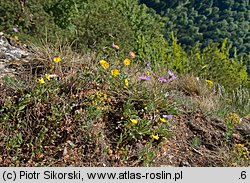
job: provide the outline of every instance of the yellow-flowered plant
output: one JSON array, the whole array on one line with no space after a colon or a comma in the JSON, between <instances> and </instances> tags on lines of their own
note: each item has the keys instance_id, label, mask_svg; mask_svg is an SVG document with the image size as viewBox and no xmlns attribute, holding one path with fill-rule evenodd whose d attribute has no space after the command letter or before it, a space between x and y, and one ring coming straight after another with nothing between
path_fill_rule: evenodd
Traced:
<instances>
[{"instance_id":1,"label":"yellow-flowered plant","mask_svg":"<svg viewBox=\"0 0 250 183\"><path fill-rule=\"evenodd\" d=\"M164 123L168 121L164 118L160 118L160 121Z\"/></svg>"},{"instance_id":2,"label":"yellow-flowered plant","mask_svg":"<svg viewBox=\"0 0 250 183\"><path fill-rule=\"evenodd\" d=\"M235 152L238 162L239 160L248 161L249 159L249 152L247 147L246 147L242 144L236 144L235 147L234 154Z\"/></svg>"},{"instance_id":3,"label":"yellow-flowered plant","mask_svg":"<svg viewBox=\"0 0 250 183\"><path fill-rule=\"evenodd\" d=\"M41 84L46 84L43 78L39 78L41 79L38 79L38 82Z\"/></svg>"},{"instance_id":4,"label":"yellow-flowered plant","mask_svg":"<svg viewBox=\"0 0 250 183\"><path fill-rule=\"evenodd\" d=\"M126 79L124 80L124 84L127 88L129 86L129 82L128 79Z\"/></svg>"},{"instance_id":5,"label":"yellow-flowered plant","mask_svg":"<svg viewBox=\"0 0 250 183\"><path fill-rule=\"evenodd\" d=\"M116 77L120 74L119 70L115 69L111 70L111 72L112 76Z\"/></svg>"},{"instance_id":6,"label":"yellow-flowered plant","mask_svg":"<svg viewBox=\"0 0 250 183\"><path fill-rule=\"evenodd\" d=\"M112 43L112 47L118 50L120 49L119 45L117 45L114 43Z\"/></svg>"},{"instance_id":7,"label":"yellow-flowered plant","mask_svg":"<svg viewBox=\"0 0 250 183\"><path fill-rule=\"evenodd\" d=\"M109 63L108 62L104 60L100 60L100 63L101 65L105 70L109 68Z\"/></svg>"},{"instance_id":8,"label":"yellow-flowered plant","mask_svg":"<svg viewBox=\"0 0 250 183\"><path fill-rule=\"evenodd\" d=\"M54 62L58 63L62 61L63 60L59 57L54 57L53 61L54 59Z\"/></svg>"},{"instance_id":9,"label":"yellow-flowered plant","mask_svg":"<svg viewBox=\"0 0 250 183\"><path fill-rule=\"evenodd\" d=\"M157 135L152 135L152 138L156 140L160 139L159 138L159 136Z\"/></svg>"},{"instance_id":10,"label":"yellow-flowered plant","mask_svg":"<svg viewBox=\"0 0 250 183\"><path fill-rule=\"evenodd\" d=\"M240 121L240 116L235 113L229 113L229 114L225 119L226 121L230 121L235 125L240 124L241 120Z\"/></svg>"},{"instance_id":11,"label":"yellow-flowered plant","mask_svg":"<svg viewBox=\"0 0 250 183\"><path fill-rule=\"evenodd\" d=\"M135 58L135 53L131 51L129 53L130 58Z\"/></svg>"},{"instance_id":12,"label":"yellow-flowered plant","mask_svg":"<svg viewBox=\"0 0 250 183\"><path fill-rule=\"evenodd\" d=\"M125 66L129 66L131 62L130 59L126 58L123 63L124 63Z\"/></svg>"},{"instance_id":13,"label":"yellow-flowered plant","mask_svg":"<svg viewBox=\"0 0 250 183\"><path fill-rule=\"evenodd\" d=\"M45 77L49 82L51 78L51 75L47 74L45 74Z\"/></svg>"},{"instance_id":14,"label":"yellow-flowered plant","mask_svg":"<svg viewBox=\"0 0 250 183\"><path fill-rule=\"evenodd\" d=\"M233 134L234 129L237 124L240 124L241 121L239 116L235 113L229 113L229 114L225 119L226 127L227 125L226 140L228 141L230 140Z\"/></svg>"},{"instance_id":15,"label":"yellow-flowered plant","mask_svg":"<svg viewBox=\"0 0 250 183\"><path fill-rule=\"evenodd\" d=\"M107 102L108 100L107 94L103 92L99 91L96 91L98 92L91 94L89 97L90 102L91 100L91 105L97 109L100 110L107 110L108 108Z\"/></svg>"},{"instance_id":16,"label":"yellow-flowered plant","mask_svg":"<svg viewBox=\"0 0 250 183\"><path fill-rule=\"evenodd\" d=\"M137 124L139 122L135 119L130 119L130 120L133 124Z\"/></svg>"},{"instance_id":17,"label":"yellow-flowered plant","mask_svg":"<svg viewBox=\"0 0 250 183\"><path fill-rule=\"evenodd\" d=\"M211 88L213 87L213 81L209 80L206 80L206 82L210 89Z\"/></svg>"}]
</instances>

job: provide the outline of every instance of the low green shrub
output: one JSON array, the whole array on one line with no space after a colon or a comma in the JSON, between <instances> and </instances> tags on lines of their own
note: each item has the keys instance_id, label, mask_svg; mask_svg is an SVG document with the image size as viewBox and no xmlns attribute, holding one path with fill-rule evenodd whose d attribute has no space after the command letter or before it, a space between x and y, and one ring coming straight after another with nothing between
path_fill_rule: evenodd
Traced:
<instances>
[{"instance_id":1,"label":"low green shrub","mask_svg":"<svg viewBox=\"0 0 250 183\"><path fill-rule=\"evenodd\" d=\"M192 54L191 57L192 61L190 65L192 65L192 70L194 74L212 81L216 83L216 82L221 84L222 85L228 90L232 91L239 88L241 86L243 86L247 84L247 78L248 78L246 66L240 61L236 58L230 58L229 55L229 51L230 47L227 46L227 40L225 39L223 43L221 49L220 47L219 49L217 45L211 45L206 48L202 51L202 53L197 52Z\"/></svg>"}]
</instances>

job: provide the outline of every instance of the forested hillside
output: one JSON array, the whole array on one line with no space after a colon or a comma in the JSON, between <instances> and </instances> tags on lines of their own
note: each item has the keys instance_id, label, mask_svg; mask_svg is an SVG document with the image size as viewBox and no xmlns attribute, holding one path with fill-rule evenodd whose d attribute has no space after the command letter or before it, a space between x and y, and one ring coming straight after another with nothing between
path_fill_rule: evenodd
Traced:
<instances>
[{"instance_id":1,"label":"forested hillside","mask_svg":"<svg viewBox=\"0 0 250 183\"><path fill-rule=\"evenodd\" d=\"M230 44L232 44L231 54L237 53L242 56L246 56L249 55L250 49L250 7L249 0L141 0L140 2L145 4L153 9L166 18L165 23L165 36L169 41L171 38L170 32L173 31L178 35L178 39L184 48L191 48L198 42L203 47L207 46L209 43L213 42L222 43L223 39L228 38Z\"/></svg>"}]
</instances>

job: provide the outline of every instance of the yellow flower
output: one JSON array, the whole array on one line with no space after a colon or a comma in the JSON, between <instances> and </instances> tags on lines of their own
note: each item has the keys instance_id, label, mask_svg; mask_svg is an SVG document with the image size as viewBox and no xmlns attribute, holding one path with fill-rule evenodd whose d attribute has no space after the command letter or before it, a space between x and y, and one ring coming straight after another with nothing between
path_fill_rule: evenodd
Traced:
<instances>
[{"instance_id":1,"label":"yellow flower","mask_svg":"<svg viewBox=\"0 0 250 183\"><path fill-rule=\"evenodd\" d=\"M47 74L46 74L45 73L45 77L49 82L51 78L51 76Z\"/></svg>"},{"instance_id":2,"label":"yellow flower","mask_svg":"<svg viewBox=\"0 0 250 183\"><path fill-rule=\"evenodd\" d=\"M129 83L128 79L125 79L124 82L125 86L128 87Z\"/></svg>"},{"instance_id":3,"label":"yellow flower","mask_svg":"<svg viewBox=\"0 0 250 183\"><path fill-rule=\"evenodd\" d=\"M131 58L135 58L135 53L131 51L130 50L129 55Z\"/></svg>"},{"instance_id":4,"label":"yellow flower","mask_svg":"<svg viewBox=\"0 0 250 183\"><path fill-rule=\"evenodd\" d=\"M114 69L111 71L111 74L115 77L119 75L120 74L119 71L120 70Z\"/></svg>"},{"instance_id":5,"label":"yellow flower","mask_svg":"<svg viewBox=\"0 0 250 183\"><path fill-rule=\"evenodd\" d=\"M127 58L126 58L123 63L125 63L123 64L127 66L130 65L131 61Z\"/></svg>"},{"instance_id":6,"label":"yellow flower","mask_svg":"<svg viewBox=\"0 0 250 183\"><path fill-rule=\"evenodd\" d=\"M235 113L230 113L226 119L224 120L230 121L230 120L234 122L236 124L240 124L241 122L241 120L240 116L239 116Z\"/></svg>"},{"instance_id":7,"label":"yellow flower","mask_svg":"<svg viewBox=\"0 0 250 183\"><path fill-rule=\"evenodd\" d=\"M209 80L206 80L206 82L211 89L213 85L213 81Z\"/></svg>"},{"instance_id":8,"label":"yellow flower","mask_svg":"<svg viewBox=\"0 0 250 183\"><path fill-rule=\"evenodd\" d=\"M100 63L101 65L105 70L109 68L109 63L108 62L104 60L100 60Z\"/></svg>"},{"instance_id":9,"label":"yellow flower","mask_svg":"<svg viewBox=\"0 0 250 183\"><path fill-rule=\"evenodd\" d=\"M43 78L40 78L39 80L38 78L38 82L41 84L45 84L45 82Z\"/></svg>"},{"instance_id":10,"label":"yellow flower","mask_svg":"<svg viewBox=\"0 0 250 183\"><path fill-rule=\"evenodd\" d=\"M152 135L152 138L156 140L160 139L159 138L159 136L157 135Z\"/></svg>"},{"instance_id":11,"label":"yellow flower","mask_svg":"<svg viewBox=\"0 0 250 183\"><path fill-rule=\"evenodd\" d=\"M107 94L105 92L103 95L103 99L106 100L107 98Z\"/></svg>"},{"instance_id":12,"label":"yellow flower","mask_svg":"<svg viewBox=\"0 0 250 183\"><path fill-rule=\"evenodd\" d=\"M54 57L53 61L54 59L54 62L58 63L61 62L62 59L59 57Z\"/></svg>"},{"instance_id":13,"label":"yellow flower","mask_svg":"<svg viewBox=\"0 0 250 183\"><path fill-rule=\"evenodd\" d=\"M162 122L166 122L168 121L164 118L160 118L160 121Z\"/></svg>"},{"instance_id":14,"label":"yellow flower","mask_svg":"<svg viewBox=\"0 0 250 183\"><path fill-rule=\"evenodd\" d=\"M130 119L130 120L133 124L137 124L139 122L135 119Z\"/></svg>"},{"instance_id":15,"label":"yellow flower","mask_svg":"<svg viewBox=\"0 0 250 183\"><path fill-rule=\"evenodd\" d=\"M242 144L238 144L236 145L237 149L244 150L246 149L244 145Z\"/></svg>"},{"instance_id":16,"label":"yellow flower","mask_svg":"<svg viewBox=\"0 0 250 183\"><path fill-rule=\"evenodd\" d=\"M114 43L112 43L112 47L116 49L119 49L119 46Z\"/></svg>"}]
</instances>

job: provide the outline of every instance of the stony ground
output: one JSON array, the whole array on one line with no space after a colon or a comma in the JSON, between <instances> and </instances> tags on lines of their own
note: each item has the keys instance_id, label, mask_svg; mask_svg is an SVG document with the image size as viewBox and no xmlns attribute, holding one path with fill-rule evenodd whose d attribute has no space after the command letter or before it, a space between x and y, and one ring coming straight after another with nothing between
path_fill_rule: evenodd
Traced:
<instances>
[{"instance_id":1,"label":"stony ground","mask_svg":"<svg viewBox=\"0 0 250 183\"><path fill-rule=\"evenodd\" d=\"M18 40L9 36L4 34L5 33L0 32L0 78L1 78L7 74L10 75L14 75L18 73L18 69L20 69L20 67L26 63L30 62L31 58L32 58L32 54L31 50L28 49L28 46L24 45L25 44L18 43Z\"/></svg>"},{"instance_id":2,"label":"stony ground","mask_svg":"<svg viewBox=\"0 0 250 183\"><path fill-rule=\"evenodd\" d=\"M211 167L226 166L225 162L229 155L230 149L224 144L226 128L224 121L207 117L200 111L196 111L194 112L188 112L178 118L177 123L173 130L175 135L173 139L169 139L159 154L159 158L157 158L155 165L187 166L191 166L194 167L198 166L203 167ZM242 137L239 133L235 133L234 136L233 143L230 145L241 143L250 143ZM194 144L196 139L199 139L198 144Z\"/></svg>"}]
</instances>

